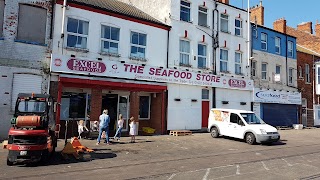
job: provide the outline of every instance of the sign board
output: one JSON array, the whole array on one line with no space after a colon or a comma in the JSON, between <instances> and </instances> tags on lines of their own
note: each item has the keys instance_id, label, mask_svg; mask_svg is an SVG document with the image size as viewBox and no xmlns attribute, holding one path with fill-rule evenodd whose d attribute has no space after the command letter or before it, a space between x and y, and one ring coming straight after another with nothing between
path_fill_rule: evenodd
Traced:
<instances>
[{"instance_id":1,"label":"sign board","mask_svg":"<svg viewBox=\"0 0 320 180\"><path fill-rule=\"evenodd\" d=\"M274 77L274 81L276 82L280 82L281 78L280 80L280 74L275 74Z\"/></svg>"},{"instance_id":2,"label":"sign board","mask_svg":"<svg viewBox=\"0 0 320 180\"><path fill-rule=\"evenodd\" d=\"M260 90L259 88L255 88L254 91L254 102L271 103L290 104L297 104L301 105L301 93L299 92L291 92L283 91L265 90Z\"/></svg>"},{"instance_id":3,"label":"sign board","mask_svg":"<svg viewBox=\"0 0 320 180\"><path fill-rule=\"evenodd\" d=\"M212 87L216 87L232 89L248 90L253 91L253 81L249 79L235 78L210 74L199 73L179 70L177 69L173 69L139 65L135 64L126 63L122 63L118 61L113 61L107 60L101 61L93 60L89 60L85 58L73 58L68 56L58 55L52 55L50 67L51 72L57 72L66 73L87 75L91 75L132 79L160 82L203 86Z\"/></svg>"}]
</instances>

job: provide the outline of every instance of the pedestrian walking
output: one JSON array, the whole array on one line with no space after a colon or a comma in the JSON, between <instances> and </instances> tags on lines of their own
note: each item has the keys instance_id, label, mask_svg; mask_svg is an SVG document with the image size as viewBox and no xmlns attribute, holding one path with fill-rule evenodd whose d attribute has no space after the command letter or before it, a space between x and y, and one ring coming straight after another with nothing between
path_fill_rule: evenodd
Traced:
<instances>
[{"instance_id":1,"label":"pedestrian walking","mask_svg":"<svg viewBox=\"0 0 320 180\"><path fill-rule=\"evenodd\" d=\"M106 136L106 140L105 142L109 145L111 144L109 140L109 128L110 118L108 114L108 110L106 108L100 116L99 119L100 123L99 124L99 133L97 141L97 144L95 145L99 145L100 143L101 137L103 132L105 132Z\"/></svg>"},{"instance_id":2,"label":"pedestrian walking","mask_svg":"<svg viewBox=\"0 0 320 180\"><path fill-rule=\"evenodd\" d=\"M86 138L87 137L89 133L89 129L86 127L85 122L84 120L79 120L81 121L77 122L78 126L78 139L81 139L82 137L82 136Z\"/></svg>"},{"instance_id":3,"label":"pedestrian walking","mask_svg":"<svg viewBox=\"0 0 320 180\"><path fill-rule=\"evenodd\" d=\"M131 137L131 143L134 143L135 141L136 131L137 125L135 121L133 115L130 119L130 125L129 123L130 128L130 132L129 133Z\"/></svg>"},{"instance_id":4,"label":"pedestrian walking","mask_svg":"<svg viewBox=\"0 0 320 180\"><path fill-rule=\"evenodd\" d=\"M118 127L116 133L114 137L114 139L119 138L116 140L120 141L121 134L123 126L124 120L122 114L119 114L119 118L117 124Z\"/></svg>"}]
</instances>

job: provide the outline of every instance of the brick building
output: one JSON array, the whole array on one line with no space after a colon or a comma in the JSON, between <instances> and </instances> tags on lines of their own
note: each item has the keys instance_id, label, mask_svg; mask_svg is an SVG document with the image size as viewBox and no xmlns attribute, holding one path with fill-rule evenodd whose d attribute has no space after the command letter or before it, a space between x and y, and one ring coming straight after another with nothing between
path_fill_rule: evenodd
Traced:
<instances>
[{"instance_id":1,"label":"brick building","mask_svg":"<svg viewBox=\"0 0 320 180\"><path fill-rule=\"evenodd\" d=\"M0 118L1 116L0 122L1 126L0 131L0 139L7 137L8 130L10 126L10 119L12 118L16 99L18 93L23 92L29 93L33 92L38 93L43 93L47 92L48 82L48 76L50 56L52 8L52 1L48 0L0 0Z\"/></svg>"}]
</instances>

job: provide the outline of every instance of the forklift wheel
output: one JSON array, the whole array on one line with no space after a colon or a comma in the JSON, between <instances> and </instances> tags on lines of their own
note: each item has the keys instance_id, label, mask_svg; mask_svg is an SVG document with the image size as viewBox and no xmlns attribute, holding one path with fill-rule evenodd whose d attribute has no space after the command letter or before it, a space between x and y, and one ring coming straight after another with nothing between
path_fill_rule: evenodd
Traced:
<instances>
[{"instance_id":1,"label":"forklift wheel","mask_svg":"<svg viewBox=\"0 0 320 180\"><path fill-rule=\"evenodd\" d=\"M13 166L15 164L13 162L9 161L8 157L7 159L7 165L9 166Z\"/></svg>"}]
</instances>

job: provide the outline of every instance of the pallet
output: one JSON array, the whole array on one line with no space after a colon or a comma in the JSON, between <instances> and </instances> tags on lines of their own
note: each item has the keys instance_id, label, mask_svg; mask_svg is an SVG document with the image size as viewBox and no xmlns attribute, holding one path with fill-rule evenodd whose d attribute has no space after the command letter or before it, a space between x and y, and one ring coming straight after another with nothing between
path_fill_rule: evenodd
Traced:
<instances>
[{"instance_id":1,"label":"pallet","mask_svg":"<svg viewBox=\"0 0 320 180\"><path fill-rule=\"evenodd\" d=\"M183 136L192 135L192 132L188 130L171 130L170 133L170 135L177 136Z\"/></svg>"}]
</instances>

